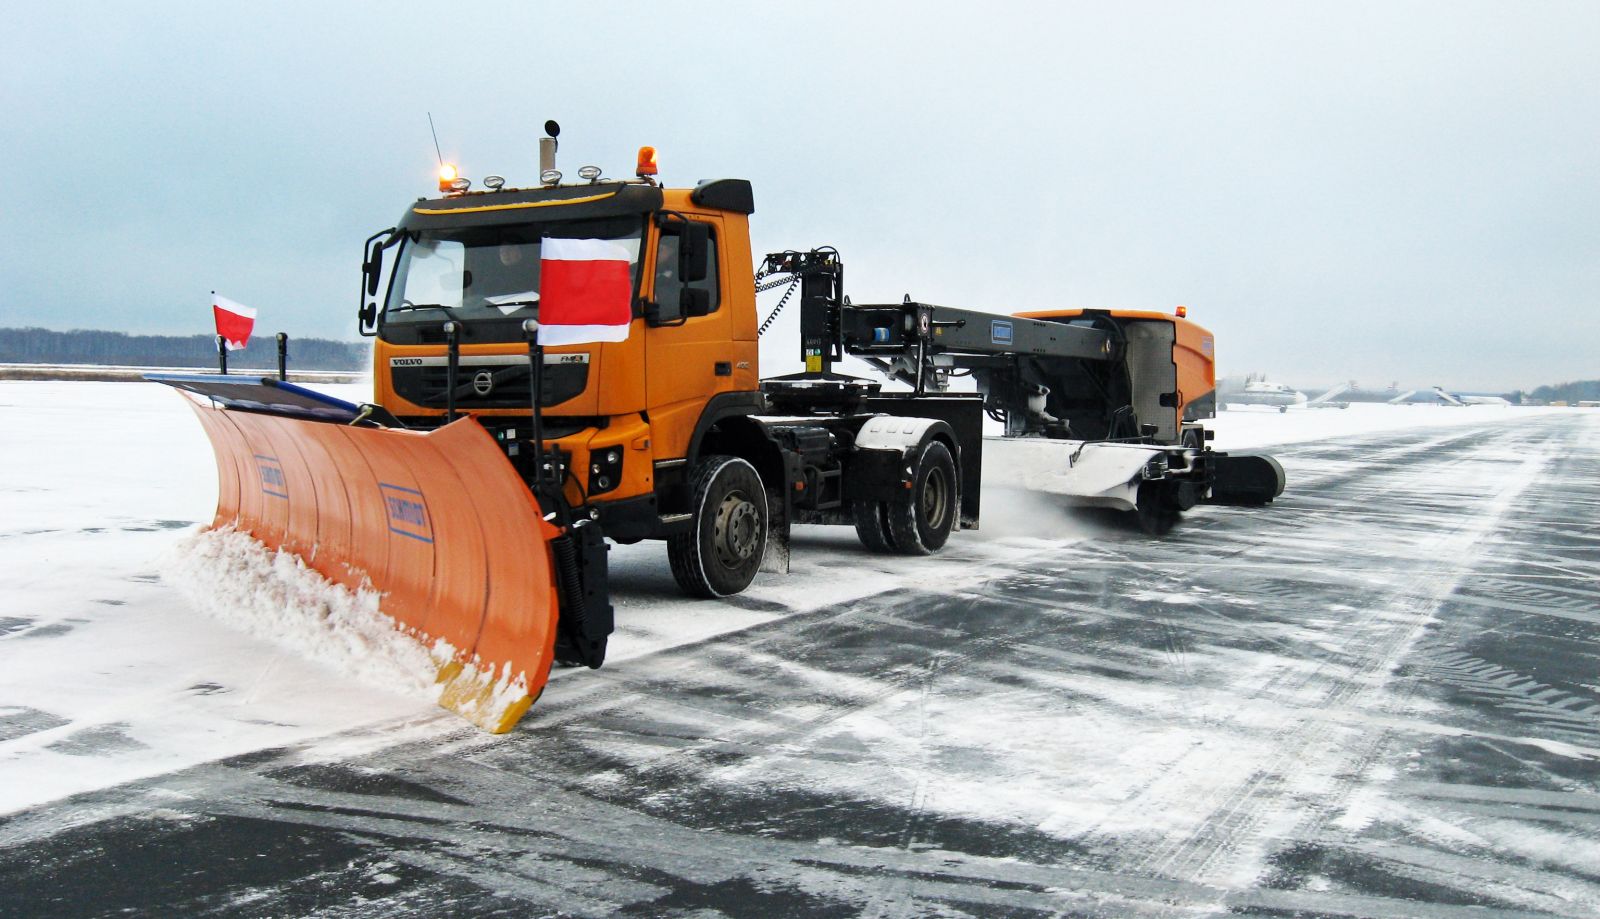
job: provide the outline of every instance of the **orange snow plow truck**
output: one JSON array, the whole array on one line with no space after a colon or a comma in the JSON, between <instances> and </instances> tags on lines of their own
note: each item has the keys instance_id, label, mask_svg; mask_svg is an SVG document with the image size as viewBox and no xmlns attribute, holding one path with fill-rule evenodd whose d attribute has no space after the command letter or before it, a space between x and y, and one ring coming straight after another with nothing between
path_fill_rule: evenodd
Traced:
<instances>
[{"instance_id":1,"label":"orange snow plow truck","mask_svg":"<svg viewBox=\"0 0 1600 919\"><path fill-rule=\"evenodd\" d=\"M149 376L186 391L215 449L220 491L214 527L235 527L351 589L374 589L396 626L432 650L442 703L490 732L510 730L542 691L553 664L600 667L613 622L606 572L607 541L665 540L672 574L688 595L711 598L743 591L764 563L783 569L792 523L853 524L868 551L913 554L937 552L954 530L978 525L985 416L1003 424L1007 437L1061 448L1043 455L1052 491L1074 500L1120 508L1157 535L1198 502L1263 505L1283 491L1283 472L1271 458L1213 452L1200 421L1214 412L1213 342L1208 332L1170 313L1082 310L1003 316L913 302L857 307L843 297L841 260L831 248L753 258L748 233L753 188L743 179L707 181L685 190L658 186L653 149L641 149L636 180L606 180L591 166L571 185L554 169L554 125L547 125L538 187L509 189L495 176L478 192L463 178L441 177L439 198L421 199L365 245L359 324L374 341L374 402L356 405L277 379L222 374ZM757 292L785 285L797 296L804 372L763 381L758 374ZM832 369L845 356L865 361L904 386L894 390ZM951 375L976 378L977 392L949 392ZM590 304L619 302L620 317Z\"/></svg>"}]
</instances>

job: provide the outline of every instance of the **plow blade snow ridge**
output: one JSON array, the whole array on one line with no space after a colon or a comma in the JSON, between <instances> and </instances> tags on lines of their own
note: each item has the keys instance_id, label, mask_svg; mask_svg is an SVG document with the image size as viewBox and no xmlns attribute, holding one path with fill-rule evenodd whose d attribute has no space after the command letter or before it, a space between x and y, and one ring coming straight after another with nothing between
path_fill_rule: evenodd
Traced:
<instances>
[{"instance_id":1,"label":"plow blade snow ridge","mask_svg":"<svg viewBox=\"0 0 1600 919\"><path fill-rule=\"evenodd\" d=\"M351 426L264 413L220 409L190 400L214 447L219 472L219 501L214 527L232 526L272 548L290 551L323 576L354 591L368 586L381 592L380 609L404 631L427 646L439 667L440 703L494 734L511 730L542 690L552 663L558 607L547 542L556 530L543 520L538 505L490 435L469 418L428 433Z\"/></svg>"}]
</instances>

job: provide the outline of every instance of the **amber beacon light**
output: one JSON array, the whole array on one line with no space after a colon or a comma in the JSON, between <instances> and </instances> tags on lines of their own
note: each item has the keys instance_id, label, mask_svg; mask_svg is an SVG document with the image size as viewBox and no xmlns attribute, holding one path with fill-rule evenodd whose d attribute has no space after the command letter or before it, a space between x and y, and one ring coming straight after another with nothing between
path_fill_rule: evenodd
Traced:
<instances>
[{"instance_id":1,"label":"amber beacon light","mask_svg":"<svg viewBox=\"0 0 1600 919\"><path fill-rule=\"evenodd\" d=\"M655 148L651 146L643 146L639 148L636 173L639 177L654 176L658 174Z\"/></svg>"},{"instance_id":2,"label":"amber beacon light","mask_svg":"<svg viewBox=\"0 0 1600 919\"><path fill-rule=\"evenodd\" d=\"M455 164L449 163L442 163L438 171L438 187L441 192L447 192L452 190L453 184L458 177L459 173Z\"/></svg>"}]
</instances>

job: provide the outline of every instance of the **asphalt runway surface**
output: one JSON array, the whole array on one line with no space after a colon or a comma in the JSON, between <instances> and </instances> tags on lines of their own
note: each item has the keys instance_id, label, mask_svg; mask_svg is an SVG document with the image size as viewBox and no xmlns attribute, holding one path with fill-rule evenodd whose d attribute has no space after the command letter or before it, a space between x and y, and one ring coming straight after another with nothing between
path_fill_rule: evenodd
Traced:
<instances>
[{"instance_id":1,"label":"asphalt runway surface","mask_svg":"<svg viewBox=\"0 0 1600 919\"><path fill-rule=\"evenodd\" d=\"M1269 509L1202 508L1161 541L1104 523L945 593L938 582L784 619L554 682L522 729L496 739L462 729L425 743L384 745L388 724L373 725L339 758L279 748L124 785L0 819L0 915L433 916L1279 916L1440 917L1600 916L1600 418L1562 415L1475 427L1382 434L1279 448L1291 490ZM854 564L833 536L800 535L795 551L829 551L829 564ZM958 534L947 548L952 566L992 564L963 551L978 534Z\"/></svg>"}]
</instances>

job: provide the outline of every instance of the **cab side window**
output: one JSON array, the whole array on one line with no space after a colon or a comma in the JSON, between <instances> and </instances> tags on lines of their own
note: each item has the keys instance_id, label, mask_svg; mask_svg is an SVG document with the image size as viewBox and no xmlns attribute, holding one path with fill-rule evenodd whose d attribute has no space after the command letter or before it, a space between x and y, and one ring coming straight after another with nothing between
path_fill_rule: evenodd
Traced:
<instances>
[{"instance_id":1,"label":"cab side window","mask_svg":"<svg viewBox=\"0 0 1600 919\"><path fill-rule=\"evenodd\" d=\"M679 234L675 228L667 227L662 230L656 256L655 301L668 311L675 312L684 286L678 276L679 262ZM717 311L720 307L718 251L716 231L713 226L708 251L708 274L703 280L692 282L688 286L693 289L705 290L709 296L708 313Z\"/></svg>"}]
</instances>

